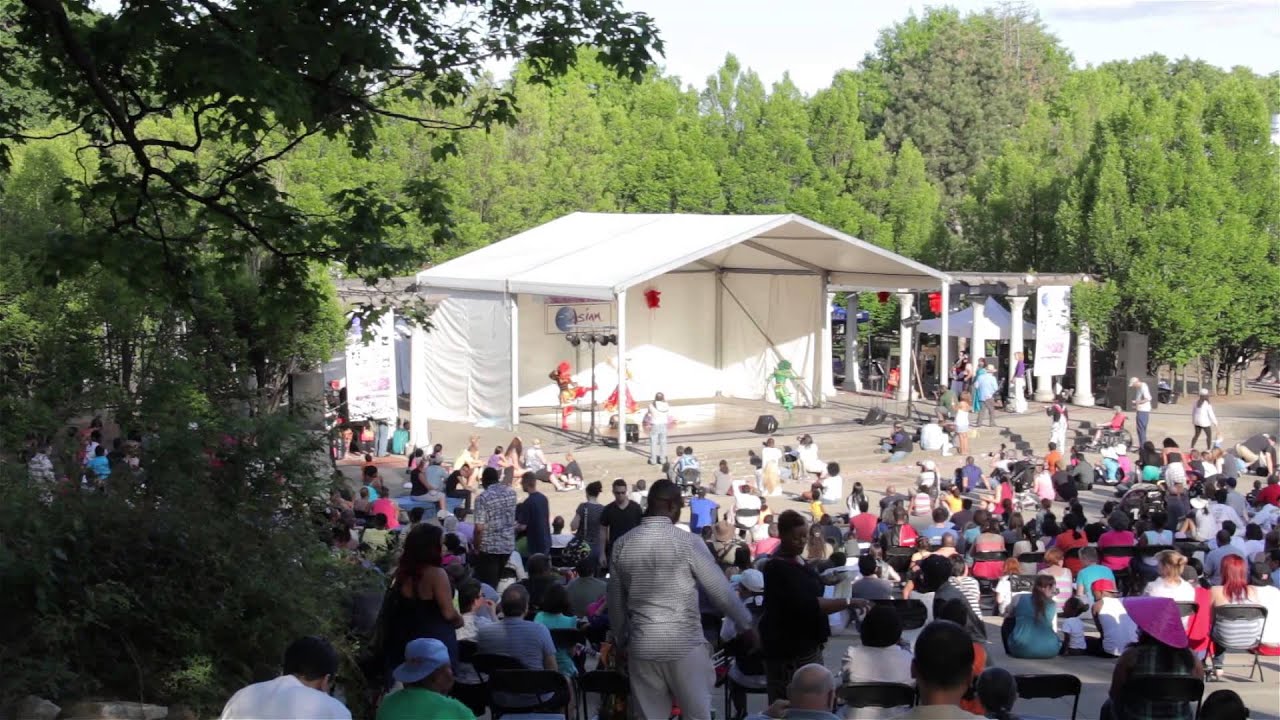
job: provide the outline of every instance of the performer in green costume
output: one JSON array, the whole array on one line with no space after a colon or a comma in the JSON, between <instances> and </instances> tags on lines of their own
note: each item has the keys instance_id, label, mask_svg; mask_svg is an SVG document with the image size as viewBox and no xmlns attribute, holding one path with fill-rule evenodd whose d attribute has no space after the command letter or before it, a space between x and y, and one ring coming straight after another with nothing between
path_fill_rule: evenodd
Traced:
<instances>
[{"instance_id":1,"label":"performer in green costume","mask_svg":"<svg viewBox=\"0 0 1280 720\"><path fill-rule=\"evenodd\" d=\"M791 363L787 360L781 360L772 373L772 378L774 385L775 397L790 416L794 407L794 403L787 383L791 380L802 380L803 378L794 373Z\"/></svg>"}]
</instances>

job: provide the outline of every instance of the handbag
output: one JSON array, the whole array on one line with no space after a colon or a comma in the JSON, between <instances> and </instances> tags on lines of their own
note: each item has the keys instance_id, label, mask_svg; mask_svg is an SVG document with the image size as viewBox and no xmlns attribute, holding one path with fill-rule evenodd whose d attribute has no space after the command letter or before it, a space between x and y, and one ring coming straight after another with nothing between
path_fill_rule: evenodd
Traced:
<instances>
[{"instance_id":1,"label":"handbag","mask_svg":"<svg viewBox=\"0 0 1280 720\"><path fill-rule=\"evenodd\" d=\"M562 553L562 561L571 564L575 566L587 557L591 552L591 545L583 538L586 528L586 514L585 509L583 507L581 520L578 530L566 545Z\"/></svg>"}]
</instances>

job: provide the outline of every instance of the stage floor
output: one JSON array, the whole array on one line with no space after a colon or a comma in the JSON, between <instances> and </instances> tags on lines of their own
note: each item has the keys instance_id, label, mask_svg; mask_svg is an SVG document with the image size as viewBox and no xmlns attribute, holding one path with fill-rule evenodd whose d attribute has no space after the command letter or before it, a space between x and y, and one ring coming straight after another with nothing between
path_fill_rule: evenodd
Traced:
<instances>
[{"instance_id":1,"label":"stage floor","mask_svg":"<svg viewBox=\"0 0 1280 720\"><path fill-rule=\"evenodd\" d=\"M670 416L676 423L668 432L669 438L688 440L726 439L739 436L751 436L759 415L773 415L779 423L777 434L785 434L833 430L839 426L852 426L865 417L870 408L877 407L893 413L898 410L896 402L884 400L877 396L840 391L836 398L825 402L822 408L796 407L789 416L779 405L758 400L719 398L698 399L672 402ZM559 407L527 408L521 414L521 425L530 425L549 432L561 433ZM589 431L592 412L585 408L570 415L568 434L583 435ZM595 414L597 435L616 439L617 431L608 427L613 414L599 408ZM647 406L645 402L629 417L628 422L641 423Z\"/></svg>"}]
</instances>

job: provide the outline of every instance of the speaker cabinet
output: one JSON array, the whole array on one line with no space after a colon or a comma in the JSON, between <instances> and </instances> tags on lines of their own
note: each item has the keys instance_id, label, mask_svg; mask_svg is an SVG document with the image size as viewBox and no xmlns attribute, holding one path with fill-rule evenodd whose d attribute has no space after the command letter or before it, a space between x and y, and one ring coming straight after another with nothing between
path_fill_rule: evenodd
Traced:
<instances>
[{"instance_id":1,"label":"speaker cabinet","mask_svg":"<svg viewBox=\"0 0 1280 720\"><path fill-rule=\"evenodd\" d=\"M1117 349L1117 375L1123 376L1126 380L1133 377L1147 378L1149 372L1148 367L1148 339L1145 334L1127 331L1119 333ZM1151 385L1153 396L1155 392L1155 384Z\"/></svg>"},{"instance_id":2,"label":"speaker cabinet","mask_svg":"<svg viewBox=\"0 0 1280 720\"><path fill-rule=\"evenodd\" d=\"M753 432L757 434L770 434L776 432L779 426L777 419L772 415L760 415L757 419Z\"/></svg>"}]
</instances>

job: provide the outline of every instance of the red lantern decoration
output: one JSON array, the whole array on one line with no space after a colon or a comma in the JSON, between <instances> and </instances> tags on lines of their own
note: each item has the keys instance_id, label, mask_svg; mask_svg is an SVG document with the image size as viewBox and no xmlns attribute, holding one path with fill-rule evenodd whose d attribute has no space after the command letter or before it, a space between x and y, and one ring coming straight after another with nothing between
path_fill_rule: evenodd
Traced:
<instances>
[{"instance_id":1,"label":"red lantern decoration","mask_svg":"<svg viewBox=\"0 0 1280 720\"><path fill-rule=\"evenodd\" d=\"M929 293L927 297L928 299L929 310L935 314L941 314L943 310L942 303L941 293L936 292L932 293Z\"/></svg>"},{"instance_id":2,"label":"red lantern decoration","mask_svg":"<svg viewBox=\"0 0 1280 720\"><path fill-rule=\"evenodd\" d=\"M890 291L881 291L877 293L877 298L880 304L887 303L891 295Z\"/></svg>"},{"instance_id":3,"label":"red lantern decoration","mask_svg":"<svg viewBox=\"0 0 1280 720\"><path fill-rule=\"evenodd\" d=\"M656 309L660 307L661 298L660 300L661 292L658 290L650 288L645 291L644 295L647 307L650 309Z\"/></svg>"}]
</instances>

